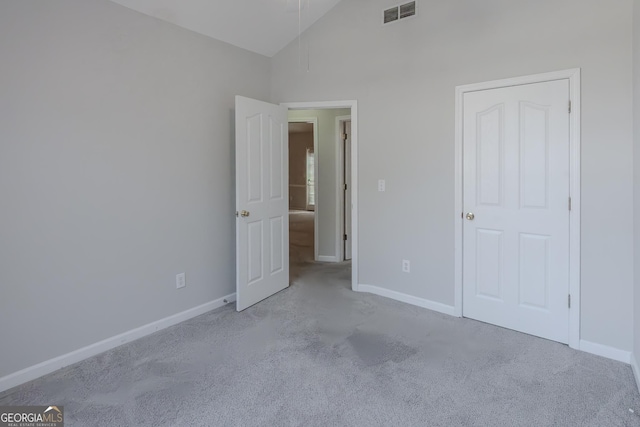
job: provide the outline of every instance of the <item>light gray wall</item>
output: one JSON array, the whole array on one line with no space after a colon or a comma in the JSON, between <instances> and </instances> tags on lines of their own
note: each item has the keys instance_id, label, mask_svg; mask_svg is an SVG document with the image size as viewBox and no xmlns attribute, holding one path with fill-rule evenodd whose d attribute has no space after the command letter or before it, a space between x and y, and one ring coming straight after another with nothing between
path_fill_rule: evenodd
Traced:
<instances>
[{"instance_id":1,"label":"light gray wall","mask_svg":"<svg viewBox=\"0 0 640 427\"><path fill-rule=\"evenodd\" d=\"M0 2L0 228L0 371L2 376L140 326L230 294L235 291L234 250L233 108L235 94L268 100L270 67L268 59L143 15L105 0L68 0L46 1L4 0ZM175 289L175 274L186 271L187 288Z\"/></svg>"},{"instance_id":2,"label":"light gray wall","mask_svg":"<svg viewBox=\"0 0 640 427\"><path fill-rule=\"evenodd\" d=\"M307 201L306 197L307 179L307 149L313 151L314 147L313 132L305 132L293 133L289 132L289 205L290 209L306 209L306 205Z\"/></svg>"},{"instance_id":3,"label":"light gray wall","mask_svg":"<svg viewBox=\"0 0 640 427\"><path fill-rule=\"evenodd\" d=\"M635 245L634 250L635 257L634 294L635 307L634 312L634 354L636 363L640 362L640 0L634 0L633 27L633 65L634 87L634 199L635 203L634 214L635 223L634 226L634 241ZM640 371L636 374L640 375Z\"/></svg>"},{"instance_id":4,"label":"light gray wall","mask_svg":"<svg viewBox=\"0 0 640 427\"><path fill-rule=\"evenodd\" d=\"M272 59L272 100L278 102L347 99L358 99L359 114L359 282L450 305L454 304L454 149L454 88L458 85L578 67L582 69L582 302L581 339L628 351L632 349L633 223L633 209L631 27L632 0L495 0L417 1L418 16L387 26L381 25L382 8L398 3L392 0L344 0L305 33L310 45L310 71L298 69L299 47L294 42ZM401 259L412 260L411 274L401 273ZM377 193L377 179L386 178L387 192Z\"/></svg>"},{"instance_id":5,"label":"light gray wall","mask_svg":"<svg viewBox=\"0 0 640 427\"><path fill-rule=\"evenodd\" d=\"M317 110L289 110L289 119L296 118L317 118L318 128L318 152L316 156L318 167L316 209L315 208L318 224L318 257L338 257L336 251L339 225L336 218L338 190L337 173L337 140L336 117L350 115L350 109L319 109Z\"/></svg>"}]
</instances>

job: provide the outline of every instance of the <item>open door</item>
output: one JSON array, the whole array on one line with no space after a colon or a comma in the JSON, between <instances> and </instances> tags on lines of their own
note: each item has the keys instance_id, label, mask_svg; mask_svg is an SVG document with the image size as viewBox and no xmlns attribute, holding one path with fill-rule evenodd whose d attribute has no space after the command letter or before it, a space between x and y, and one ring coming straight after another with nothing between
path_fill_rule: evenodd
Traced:
<instances>
[{"instance_id":1,"label":"open door","mask_svg":"<svg viewBox=\"0 0 640 427\"><path fill-rule=\"evenodd\" d=\"M236 309L241 311L287 287L289 282L289 240L287 171L288 163L288 131L287 108L239 96L236 96L235 120L236 124Z\"/></svg>"},{"instance_id":2,"label":"open door","mask_svg":"<svg viewBox=\"0 0 640 427\"><path fill-rule=\"evenodd\" d=\"M343 156L344 162L344 210L343 214L344 218L344 260L351 260L352 256L352 207L351 156L351 120L344 121L344 135L343 139L344 143L344 152Z\"/></svg>"}]
</instances>

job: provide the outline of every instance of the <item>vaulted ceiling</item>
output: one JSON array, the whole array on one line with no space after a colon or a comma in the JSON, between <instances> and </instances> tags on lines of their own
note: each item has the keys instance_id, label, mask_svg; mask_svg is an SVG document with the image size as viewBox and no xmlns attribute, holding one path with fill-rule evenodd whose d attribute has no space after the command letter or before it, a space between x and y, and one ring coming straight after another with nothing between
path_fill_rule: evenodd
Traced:
<instances>
[{"instance_id":1,"label":"vaulted ceiling","mask_svg":"<svg viewBox=\"0 0 640 427\"><path fill-rule=\"evenodd\" d=\"M129 8L208 36L269 57L273 56L298 36L299 30L304 31L342 0L110 0Z\"/></svg>"}]
</instances>

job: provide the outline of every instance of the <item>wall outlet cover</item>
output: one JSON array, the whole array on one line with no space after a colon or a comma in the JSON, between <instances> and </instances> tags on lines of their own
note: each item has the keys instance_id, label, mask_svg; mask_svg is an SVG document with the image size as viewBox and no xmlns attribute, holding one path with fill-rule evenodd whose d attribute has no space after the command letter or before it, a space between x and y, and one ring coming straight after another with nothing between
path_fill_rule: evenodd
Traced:
<instances>
[{"instance_id":1,"label":"wall outlet cover","mask_svg":"<svg viewBox=\"0 0 640 427\"><path fill-rule=\"evenodd\" d=\"M181 273L176 275L176 287L177 289L184 288L186 285L186 275L185 273Z\"/></svg>"}]
</instances>

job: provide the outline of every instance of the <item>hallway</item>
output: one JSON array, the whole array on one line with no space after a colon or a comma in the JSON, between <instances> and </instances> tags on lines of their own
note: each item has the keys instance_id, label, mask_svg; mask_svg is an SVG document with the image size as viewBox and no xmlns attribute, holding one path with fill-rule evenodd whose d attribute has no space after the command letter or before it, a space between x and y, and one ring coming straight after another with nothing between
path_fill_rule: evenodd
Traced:
<instances>
[{"instance_id":1,"label":"hallway","mask_svg":"<svg viewBox=\"0 0 640 427\"><path fill-rule=\"evenodd\" d=\"M314 261L314 217L315 213L312 211L293 210L289 212L290 226L289 225L290 233L290 285L294 284L318 275L330 274L335 277L339 277L341 284L350 289L351 267L351 261L336 263L320 263Z\"/></svg>"}]
</instances>

